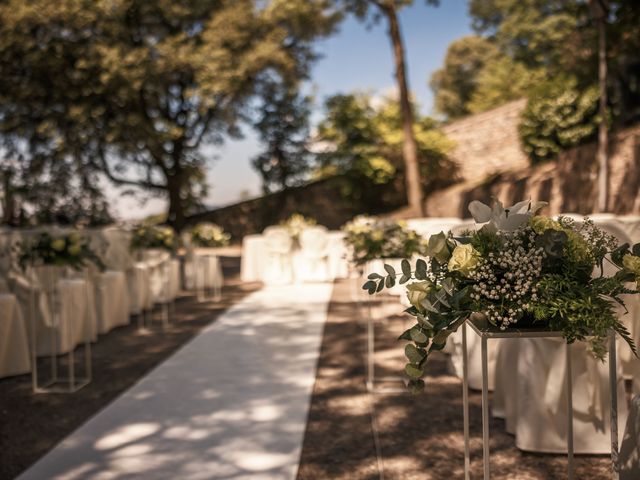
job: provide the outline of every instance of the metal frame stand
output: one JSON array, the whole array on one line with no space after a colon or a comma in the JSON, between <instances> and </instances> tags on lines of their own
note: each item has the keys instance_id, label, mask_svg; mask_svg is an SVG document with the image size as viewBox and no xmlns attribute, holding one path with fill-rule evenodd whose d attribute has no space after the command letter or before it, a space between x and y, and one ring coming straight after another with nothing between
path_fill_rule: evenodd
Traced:
<instances>
[{"instance_id":1,"label":"metal frame stand","mask_svg":"<svg viewBox=\"0 0 640 480\"><path fill-rule=\"evenodd\" d=\"M39 281L45 284L42 289L32 286L30 290L30 337L32 372L32 389L34 393L74 393L90 383L92 379L92 370L90 329L84 325L85 334L83 343L84 357L84 376L78 375L76 371L76 346L75 341L77 332L74 326L74 322L70 320L67 332L68 352L64 353L59 352L60 348L62 324L62 300L59 290L59 282L66 277L65 272L65 267L49 266L32 267L33 272L40 270ZM50 379L44 383L40 383L38 364L38 319L42 313L36 306L40 293L44 294L51 322L49 326L50 332L50 352L48 356L50 364ZM90 308L88 290L91 286L85 270L83 277L85 287L86 309ZM66 375L62 375L59 360L65 357L67 361L67 370Z\"/></svg>"},{"instance_id":2,"label":"metal frame stand","mask_svg":"<svg viewBox=\"0 0 640 480\"><path fill-rule=\"evenodd\" d=\"M393 376L375 377L375 320L372 314L371 299L366 299L367 319L367 369L366 388L369 393L378 394L400 393L407 394L408 392L404 378L400 376ZM381 382L384 383L400 383L400 387L381 387L377 384Z\"/></svg>"},{"instance_id":3,"label":"metal frame stand","mask_svg":"<svg viewBox=\"0 0 640 480\"><path fill-rule=\"evenodd\" d=\"M562 337L562 332L542 329L500 330L494 327L489 328L473 320L468 320L462 325L463 369L463 418L464 440L464 480L470 479L469 419L468 374L467 323L481 339L482 385L483 462L483 479L488 480L490 476L489 412L488 389L488 366L487 343L488 339L513 338L555 338ZM611 445L612 479L619 480L618 445L617 384L616 345L615 332L611 331L609 335L609 378L611 394ZM568 480L574 480L573 406L571 345L566 344L567 408L567 424Z\"/></svg>"},{"instance_id":4,"label":"metal frame stand","mask_svg":"<svg viewBox=\"0 0 640 480\"><path fill-rule=\"evenodd\" d=\"M221 301L222 297L221 290L221 286L215 278L216 272L212 270L220 268L219 259L217 255L211 254L195 254L194 255L194 266L195 270L197 299L199 303L209 300L217 302ZM207 279L214 279L214 284L210 289L207 285ZM213 296L208 295L208 290L213 290ZM199 263L199 259L205 259L202 264Z\"/></svg>"}]
</instances>

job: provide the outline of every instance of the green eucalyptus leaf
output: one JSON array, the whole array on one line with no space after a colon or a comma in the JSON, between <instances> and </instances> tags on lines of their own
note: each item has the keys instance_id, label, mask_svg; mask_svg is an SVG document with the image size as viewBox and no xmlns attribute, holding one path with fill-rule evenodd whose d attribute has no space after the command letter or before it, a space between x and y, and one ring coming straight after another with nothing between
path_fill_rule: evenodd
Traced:
<instances>
[{"instance_id":1,"label":"green eucalyptus leaf","mask_svg":"<svg viewBox=\"0 0 640 480\"><path fill-rule=\"evenodd\" d=\"M383 277L379 274L374 272L374 273L369 274L367 278L372 280L376 280Z\"/></svg>"},{"instance_id":2,"label":"green eucalyptus leaf","mask_svg":"<svg viewBox=\"0 0 640 480\"><path fill-rule=\"evenodd\" d=\"M416 279L420 280L424 280L427 279L427 266L426 262L422 259L418 259L416 263L416 268L415 275Z\"/></svg>"},{"instance_id":3,"label":"green eucalyptus leaf","mask_svg":"<svg viewBox=\"0 0 640 480\"><path fill-rule=\"evenodd\" d=\"M384 268L388 274L389 275L395 277L396 273L394 267L388 264L384 264Z\"/></svg>"},{"instance_id":4,"label":"green eucalyptus leaf","mask_svg":"<svg viewBox=\"0 0 640 480\"><path fill-rule=\"evenodd\" d=\"M385 284L385 281L384 276L379 282L377 287L375 291L376 293L380 293L384 288Z\"/></svg>"},{"instance_id":5,"label":"green eucalyptus leaf","mask_svg":"<svg viewBox=\"0 0 640 480\"><path fill-rule=\"evenodd\" d=\"M640 243L635 243L637 244L633 245L632 250L633 255L638 256L640 256Z\"/></svg>"},{"instance_id":6,"label":"green eucalyptus leaf","mask_svg":"<svg viewBox=\"0 0 640 480\"><path fill-rule=\"evenodd\" d=\"M405 366L405 372L409 377L417 379L421 377L423 374L423 370L420 368L408 362Z\"/></svg>"},{"instance_id":7,"label":"green eucalyptus leaf","mask_svg":"<svg viewBox=\"0 0 640 480\"><path fill-rule=\"evenodd\" d=\"M404 276L411 277L411 266L410 262L406 259L403 259L401 263L401 269L404 275Z\"/></svg>"},{"instance_id":8,"label":"green eucalyptus leaf","mask_svg":"<svg viewBox=\"0 0 640 480\"><path fill-rule=\"evenodd\" d=\"M375 282L372 280L368 281L362 286L363 291L364 290L368 290L369 294L373 294L375 292L376 286L376 282Z\"/></svg>"},{"instance_id":9,"label":"green eucalyptus leaf","mask_svg":"<svg viewBox=\"0 0 640 480\"><path fill-rule=\"evenodd\" d=\"M410 335L412 340L417 343L426 343L428 342L428 338L422 330L418 327L413 327L410 331Z\"/></svg>"},{"instance_id":10,"label":"green eucalyptus leaf","mask_svg":"<svg viewBox=\"0 0 640 480\"><path fill-rule=\"evenodd\" d=\"M409 281L411 277L403 274L399 280L400 285L401 284L404 284L408 282Z\"/></svg>"},{"instance_id":11,"label":"green eucalyptus leaf","mask_svg":"<svg viewBox=\"0 0 640 480\"><path fill-rule=\"evenodd\" d=\"M408 382L407 386L411 394L417 395L423 392L425 388L425 384L424 380L420 379L412 379Z\"/></svg>"},{"instance_id":12,"label":"green eucalyptus leaf","mask_svg":"<svg viewBox=\"0 0 640 480\"><path fill-rule=\"evenodd\" d=\"M391 276L388 276L386 279L385 284L386 288L392 288L394 285L395 287L395 277Z\"/></svg>"},{"instance_id":13,"label":"green eucalyptus leaf","mask_svg":"<svg viewBox=\"0 0 640 480\"><path fill-rule=\"evenodd\" d=\"M398 338L398 340L403 340L412 341L411 333L411 329L406 329Z\"/></svg>"},{"instance_id":14,"label":"green eucalyptus leaf","mask_svg":"<svg viewBox=\"0 0 640 480\"><path fill-rule=\"evenodd\" d=\"M405 347L405 355L409 360L412 364L419 365L423 359L426 355L426 351L422 349L417 348L414 344L407 344Z\"/></svg>"}]
</instances>

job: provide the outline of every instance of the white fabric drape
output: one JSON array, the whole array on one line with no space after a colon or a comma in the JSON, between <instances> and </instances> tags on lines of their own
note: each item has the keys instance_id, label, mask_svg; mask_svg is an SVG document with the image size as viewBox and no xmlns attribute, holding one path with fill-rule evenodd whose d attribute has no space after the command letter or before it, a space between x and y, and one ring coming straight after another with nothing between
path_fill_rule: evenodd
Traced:
<instances>
[{"instance_id":1,"label":"white fabric drape","mask_svg":"<svg viewBox=\"0 0 640 480\"><path fill-rule=\"evenodd\" d=\"M28 373L31 370L31 366L27 333L22 314L21 309L14 295L4 293L0 295L0 378L10 376Z\"/></svg>"}]
</instances>

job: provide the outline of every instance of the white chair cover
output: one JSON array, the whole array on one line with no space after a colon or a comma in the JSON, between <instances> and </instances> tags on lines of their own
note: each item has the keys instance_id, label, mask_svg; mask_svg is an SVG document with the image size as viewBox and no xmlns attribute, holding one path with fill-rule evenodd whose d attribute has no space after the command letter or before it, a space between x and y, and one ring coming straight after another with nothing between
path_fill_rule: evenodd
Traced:
<instances>
[{"instance_id":1,"label":"white chair cover","mask_svg":"<svg viewBox=\"0 0 640 480\"><path fill-rule=\"evenodd\" d=\"M297 281L332 281L329 260L329 255L330 239L326 228L320 225L305 228L300 234L299 239L300 250L297 253L295 260L295 276Z\"/></svg>"},{"instance_id":2,"label":"white chair cover","mask_svg":"<svg viewBox=\"0 0 640 480\"><path fill-rule=\"evenodd\" d=\"M0 294L0 378L27 373L31 371L31 366L27 333L21 309L15 296L10 294Z\"/></svg>"},{"instance_id":3,"label":"white chair cover","mask_svg":"<svg viewBox=\"0 0 640 480\"><path fill-rule=\"evenodd\" d=\"M266 228L264 233L266 250L266 263L264 267L263 278L264 283L269 285L282 284L290 284L293 280L293 265L292 258L293 240L285 228L275 226Z\"/></svg>"},{"instance_id":4,"label":"white chair cover","mask_svg":"<svg viewBox=\"0 0 640 480\"><path fill-rule=\"evenodd\" d=\"M248 235L243 238L242 246L241 269L241 280L244 282L255 282L262 281L263 277L264 265L266 262L266 241L264 235L259 234Z\"/></svg>"}]
</instances>

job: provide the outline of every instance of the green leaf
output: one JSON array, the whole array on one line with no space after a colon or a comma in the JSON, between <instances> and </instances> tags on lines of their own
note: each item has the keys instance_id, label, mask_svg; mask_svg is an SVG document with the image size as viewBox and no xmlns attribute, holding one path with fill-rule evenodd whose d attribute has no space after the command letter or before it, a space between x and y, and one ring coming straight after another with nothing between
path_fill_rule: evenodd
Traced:
<instances>
[{"instance_id":1,"label":"green leaf","mask_svg":"<svg viewBox=\"0 0 640 480\"><path fill-rule=\"evenodd\" d=\"M633 255L638 256L640 256L640 243L635 243L637 244L633 245L632 250Z\"/></svg>"},{"instance_id":2,"label":"green leaf","mask_svg":"<svg viewBox=\"0 0 640 480\"><path fill-rule=\"evenodd\" d=\"M395 277L391 276L388 276L385 282L386 288L392 288L394 285L395 287Z\"/></svg>"},{"instance_id":3,"label":"green leaf","mask_svg":"<svg viewBox=\"0 0 640 480\"><path fill-rule=\"evenodd\" d=\"M403 274L399 280L399 282L401 285L406 283L410 280L410 276L408 276Z\"/></svg>"},{"instance_id":4,"label":"green leaf","mask_svg":"<svg viewBox=\"0 0 640 480\"><path fill-rule=\"evenodd\" d=\"M391 276L395 277L396 273L394 267L390 265L386 264L384 264L384 268L388 274L390 276Z\"/></svg>"},{"instance_id":5,"label":"green leaf","mask_svg":"<svg viewBox=\"0 0 640 480\"><path fill-rule=\"evenodd\" d=\"M417 343L427 343L428 339L428 338L422 331L419 327L413 327L410 331L410 335L412 340Z\"/></svg>"},{"instance_id":6,"label":"green leaf","mask_svg":"<svg viewBox=\"0 0 640 480\"><path fill-rule=\"evenodd\" d=\"M406 329L398 338L398 340L405 340L410 341L412 340L411 333L411 329Z\"/></svg>"},{"instance_id":7,"label":"green leaf","mask_svg":"<svg viewBox=\"0 0 640 480\"><path fill-rule=\"evenodd\" d=\"M423 392L425 388L425 384L424 380L420 379L411 379L408 383L408 388L411 394L419 394Z\"/></svg>"},{"instance_id":8,"label":"green leaf","mask_svg":"<svg viewBox=\"0 0 640 480\"><path fill-rule=\"evenodd\" d=\"M417 379L421 377L423 374L423 370L420 368L408 362L405 366L405 372L409 377Z\"/></svg>"},{"instance_id":9,"label":"green leaf","mask_svg":"<svg viewBox=\"0 0 640 480\"><path fill-rule=\"evenodd\" d=\"M422 349L418 349L415 345L411 344L407 344L405 347L405 354L406 356L412 364L419 365L422 361L426 355L426 351Z\"/></svg>"},{"instance_id":10,"label":"green leaf","mask_svg":"<svg viewBox=\"0 0 640 480\"><path fill-rule=\"evenodd\" d=\"M376 280L383 277L379 274L377 273L370 273L367 278L372 280Z\"/></svg>"},{"instance_id":11,"label":"green leaf","mask_svg":"<svg viewBox=\"0 0 640 480\"><path fill-rule=\"evenodd\" d=\"M435 313L440 313L439 310L428 300L426 299L421 302L423 307L428 311Z\"/></svg>"},{"instance_id":12,"label":"green leaf","mask_svg":"<svg viewBox=\"0 0 640 480\"><path fill-rule=\"evenodd\" d=\"M383 277L379 282L379 283L375 291L377 293L381 292L384 289L385 281Z\"/></svg>"},{"instance_id":13,"label":"green leaf","mask_svg":"<svg viewBox=\"0 0 640 480\"><path fill-rule=\"evenodd\" d=\"M416 268L415 275L416 279L421 280L423 280L427 279L427 263L422 259L418 259L416 263Z\"/></svg>"},{"instance_id":14,"label":"green leaf","mask_svg":"<svg viewBox=\"0 0 640 480\"><path fill-rule=\"evenodd\" d=\"M406 259L403 259L401 263L401 269L405 277L411 277L411 266L410 262Z\"/></svg>"},{"instance_id":15,"label":"green leaf","mask_svg":"<svg viewBox=\"0 0 640 480\"><path fill-rule=\"evenodd\" d=\"M376 282L375 282L371 280L369 281L367 281L362 287L363 290L367 290L369 294L371 294L375 293L376 287Z\"/></svg>"}]
</instances>

